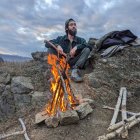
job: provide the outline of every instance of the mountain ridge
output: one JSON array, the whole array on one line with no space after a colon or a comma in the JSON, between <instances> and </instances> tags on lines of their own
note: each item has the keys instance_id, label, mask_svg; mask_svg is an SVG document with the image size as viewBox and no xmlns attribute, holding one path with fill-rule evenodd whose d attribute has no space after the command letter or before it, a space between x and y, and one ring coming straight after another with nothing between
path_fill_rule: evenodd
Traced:
<instances>
[{"instance_id":1,"label":"mountain ridge","mask_svg":"<svg viewBox=\"0 0 140 140\"><path fill-rule=\"evenodd\" d=\"M32 58L31 57L27 57L16 55L4 54L0 54L0 56L4 61L11 62L22 62L32 60Z\"/></svg>"}]
</instances>

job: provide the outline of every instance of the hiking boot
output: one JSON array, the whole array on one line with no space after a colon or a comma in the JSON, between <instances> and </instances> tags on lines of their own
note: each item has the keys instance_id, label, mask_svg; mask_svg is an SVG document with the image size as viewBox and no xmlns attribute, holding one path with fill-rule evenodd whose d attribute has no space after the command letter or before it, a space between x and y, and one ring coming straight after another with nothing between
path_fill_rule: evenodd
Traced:
<instances>
[{"instance_id":1,"label":"hiking boot","mask_svg":"<svg viewBox=\"0 0 140 140\"><path fill-rule=\"evenodd\" d=\"M74 80L72 81L79 83L77 82L82 82L83 80L83 78L79 75L78 70L79 69L73 69L71 73L71 80Z\"/></svg>"}]
</instances>

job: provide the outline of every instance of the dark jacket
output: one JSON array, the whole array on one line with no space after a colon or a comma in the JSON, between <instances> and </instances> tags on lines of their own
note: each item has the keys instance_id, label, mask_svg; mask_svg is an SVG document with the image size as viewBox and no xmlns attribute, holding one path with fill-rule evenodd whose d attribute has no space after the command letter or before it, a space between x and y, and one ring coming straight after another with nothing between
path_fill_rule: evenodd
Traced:
<instances>
[{"instance_id":1,"label":"dark jacket","mask_svg":"<svg viewBox=\"0 0 140 140\"><path fill-rule=\"evenodd\" d=\"M96 43L97 49L98 51L102 49L105 49L111 46L116 45L123 45L128 44L134 41L137 37L138 36L136 36L129 30L125 30L121 31L113 31L108 33L99 39Z\"/></svg>"},{"instance_id":2,"label":"dark jacket","mask_svg":"<svg viewBox=\"0 0 140 140\"><path fill-rule=\"evenodd\" d=\"M58 46L56 45L60 45L62 48L64 52L65 53L69 53L70 51L70 41L67 36L68 35L63 35L65 36L59 36L55 39L49 41L51 42L55 45ZM83 49L83 48L87 47L91 50L92 49L86 42L86 40L80 37L76 36L73 41L71 45L71 46L73 49L76 45L77 46L77 50ZM50 47L51 47L47 42L45 45L45 47L49 48Z\"/></svg>"}]
</instances>

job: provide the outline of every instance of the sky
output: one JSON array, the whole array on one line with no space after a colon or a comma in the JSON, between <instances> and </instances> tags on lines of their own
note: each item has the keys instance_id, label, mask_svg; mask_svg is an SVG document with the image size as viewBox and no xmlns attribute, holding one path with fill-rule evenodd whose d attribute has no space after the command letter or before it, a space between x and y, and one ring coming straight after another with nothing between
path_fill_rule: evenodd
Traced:
<instances>
[{"instance_id":1,"label":"sky","mask_svg":"<svg viewBox=\"0 0 140 140\"><path fill-rule=\"evenodd\" d=\"M85 38L88 43L89 38L98 38L98 39L107 33L111 31L119 31L128 29L137 36L140 37L140 16L139 18L140 10L140 0L0 0L0 53L4 54L8 54L24 56L31 57L31 52L41 51L45 51L47 50L44 45L43 40L46 39L48 40L56 38L58 36L65 35L64 24L67 19L72 18L76 21L77 25L78 36Z\"/></svg>"}]
</instances>

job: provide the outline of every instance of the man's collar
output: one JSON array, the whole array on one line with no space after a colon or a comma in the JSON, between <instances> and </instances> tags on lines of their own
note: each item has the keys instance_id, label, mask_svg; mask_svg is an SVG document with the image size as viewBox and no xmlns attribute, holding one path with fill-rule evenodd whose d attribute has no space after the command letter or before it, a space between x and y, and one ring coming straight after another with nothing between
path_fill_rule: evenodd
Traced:
<instances>
[{"instance_id":1,"label":"man's collar","mask_svg":"<svg viewBox=\"0 0 140 140\"><path fill-rule=\"evenodd\" d=\"M67 35L65 35L64 38L64 40L69 40ZM73 40L75 42L77 42L77 36L75 36Z\"/></svg>"}]
</instances>

